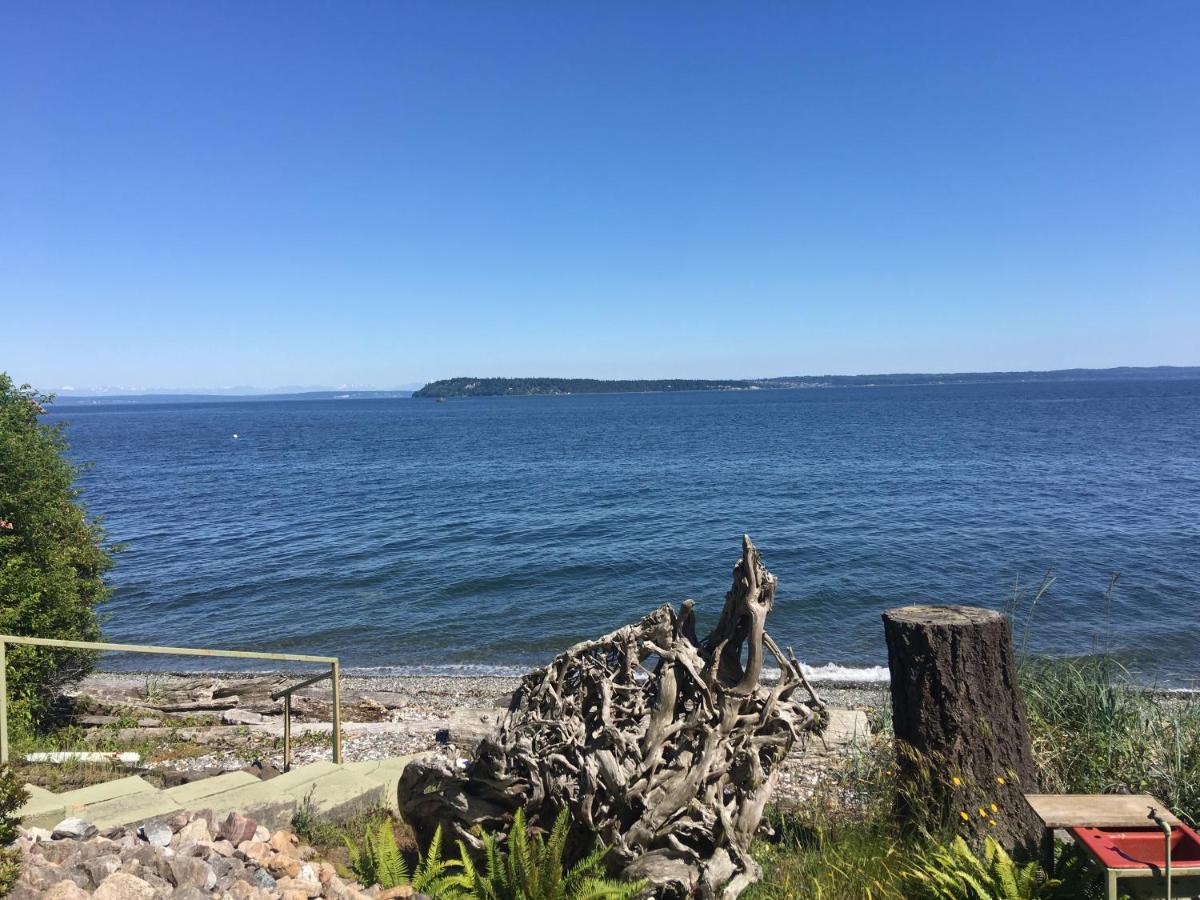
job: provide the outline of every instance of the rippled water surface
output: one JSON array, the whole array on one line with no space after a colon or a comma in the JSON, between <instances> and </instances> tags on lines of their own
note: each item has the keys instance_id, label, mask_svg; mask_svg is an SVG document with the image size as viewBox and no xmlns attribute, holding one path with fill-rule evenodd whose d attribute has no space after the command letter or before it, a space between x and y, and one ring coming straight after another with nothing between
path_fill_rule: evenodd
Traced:
<instances>
[{"instance_id":1,"label":"rippled water surface","mask_svg":"<svg viewBox=\"0 0 1200 900\"><path fill-rule=\"evenodd\" d=\"M128 548L117 560L107 631L110 639L335 654L354 667L520 667L637 617L659 602L697 598L703 622L716 618L743 531L752 535L781 584L770 628L808 664L866 668L886 662L879 613L889 606L917 601L981 603L1001 607L1053 567L1059 578L1034 615L1031 648L1081 654L1108 643L1159 680L1190 682L1200 670L1200 381L1127 383L1009 384L755 392L477 399L443 403L416 400L312 401L60 407L76 458L95 464L84 476L84 499ZM1103 592L1113 571L1122 573L1110 605Z\"/></svg>"}]
</instances>

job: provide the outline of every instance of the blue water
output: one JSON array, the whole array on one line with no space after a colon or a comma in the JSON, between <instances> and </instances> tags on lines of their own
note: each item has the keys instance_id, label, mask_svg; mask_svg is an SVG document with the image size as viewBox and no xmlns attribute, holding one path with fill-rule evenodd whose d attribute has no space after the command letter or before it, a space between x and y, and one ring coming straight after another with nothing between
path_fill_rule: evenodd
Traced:
<instances>
[{"instance_id":1,"label":"blue water","mask_svg":"<svg viewBox=\"0 0 1200 900\"><path fill-rule=\"evenodd\" d=\"M1034 615L1030 648L1071 655L1110 645L1134 666L1163 682L1186 683L1200 675L1200 381L959 385L754 392L476 399L441 403L413 399L60 407L76 459L94 463L83 479L83 499L127 548L111 573L117 592L107 608L110 639L339 655L350 666L410 671L490 671L540 662L571 643L632 621L662 601L699 600L702 624L717 616L743 532L751 533L781 585L769 628L809 665L868 668L886 663L879 615L888 606L916 602L978 603L1002 608L1053 568L1059 578ZM1111 572L1122 573L1110 605L1102 599Z\"/></svg>"}]
</instances>

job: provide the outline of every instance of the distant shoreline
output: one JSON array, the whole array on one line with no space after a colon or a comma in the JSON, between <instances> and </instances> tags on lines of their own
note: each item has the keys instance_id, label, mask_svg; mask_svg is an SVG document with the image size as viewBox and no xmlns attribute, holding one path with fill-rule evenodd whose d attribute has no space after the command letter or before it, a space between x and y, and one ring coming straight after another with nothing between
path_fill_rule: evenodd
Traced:
<instances>
[{"instance_id":1,"label":"distant shoreline","mask_svg":"<svg viewBox=\"0 0 1200 900\"><path fill-rule=\"evenodd\" d=\"M476 396L569 396L582 394L669 393L724 391L729 392L824 389L839 387L890 387L993 383L1060 383L1138 381L1176 381L1200 379L1200 366L1157 366L1054 370L962 373L915 373L783 376L755 379L581 379L545 377L529 378L451 378L431 382L416 390L337 390L234 394L228 393L180 392L61 394L54 397L54 406L76 406L195 403L235 403L279 401L420 399L461 398Z\"/></svg>"},{"instance_id":2,"label":"distant shoreline","mask_svg":"<svg viewBox=\"0 0 1200 900\"><path fill-rule=\"evenodd\" d=\"M441 399L490 396L555 396L584 394L663 393L709 391L801 390L844 387L932 386L950 384L1011 383L1043 383L1184 380L1200 378L1200 367L1159 366L1155 367L1121 367L1106 369L1069 369L1059 370L963 373L835 375L784 376L760 379L678 379L616 380L537 377L530 378L478 377L459 377L431 382L412 394L415 399Z\"/></svg>"}]
</instances>

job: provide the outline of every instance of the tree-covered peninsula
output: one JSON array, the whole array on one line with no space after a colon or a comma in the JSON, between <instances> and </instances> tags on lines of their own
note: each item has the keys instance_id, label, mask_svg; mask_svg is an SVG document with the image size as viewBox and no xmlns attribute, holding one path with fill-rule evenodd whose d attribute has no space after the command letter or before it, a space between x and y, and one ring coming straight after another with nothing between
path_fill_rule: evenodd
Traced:
<instances>
[{"instance_id":1,"label":"tree-covered peninsula","mask_svg":"<svg viewBox=\"0 0 1200 900\"><path fill-rule=\"evenodd\" d=\"M431 382L412 395L417 398L489 396L594 394L651 392L729 390L744 390L751 386L751 382L732 380L614 380L555 378L482 378L460 377Z\"/></svg>"},{"instance_id":2,"label":"tree-covered peninsula","mask_svg":"<svg viewBox=\"0 0 1200 900\"><path fill-rule=\"evenodd\" d=\"M740 380L683 379L615 380L560 378L493 378L459 377L430 382L412 395L417 398L453 398L462 397L590 394L816 388L823 387L862 387L1013 382L1045 382L1190 379L1200 378L1200 367L1159 366L1155 367L1121 367L1106 369L1076 369L1045 371L959 373L910 373L789 376Z\"/></svg>"}]
</instances>

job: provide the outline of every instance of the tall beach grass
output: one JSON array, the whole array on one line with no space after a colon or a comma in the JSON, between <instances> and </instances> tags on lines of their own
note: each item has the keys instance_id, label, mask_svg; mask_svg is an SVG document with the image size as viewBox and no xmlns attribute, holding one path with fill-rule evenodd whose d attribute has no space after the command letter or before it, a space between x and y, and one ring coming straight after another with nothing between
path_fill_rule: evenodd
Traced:
<instances>
[{"instance_id":1,"label":"tall beach grass","mask_svg":"<svg viewBox=\"0 0 1200 900\"><path fill-rule=\"evenodd\" d=\"M1024 696L1041 791L1057 793L1150 793L1186 821L1200 824L1200 692L1160 690L1139 682L1117 660L1106 635L1087 657L1065 659L1040 657L1029 650L1033 635L1048 621L1038 615L1049 603L1054 577L1050 572L1028 596L1015 590L1009 611L1013 618L1021 688ZM902 834L892 815L896 787L892 778L894 753L888 709L871 716L875 737L856 746L802 808L772 815L775 836L759 841L756 850L766 877L746 895L757 900L798 897L882 900L911 896L910 863L944 849L950 836ZM1040 896L1090 896L1097 888L1085 871L1074 884ZM1108 610L1119 579L1112 577L1103 595Z\"/></svg>"}]
</instances>

